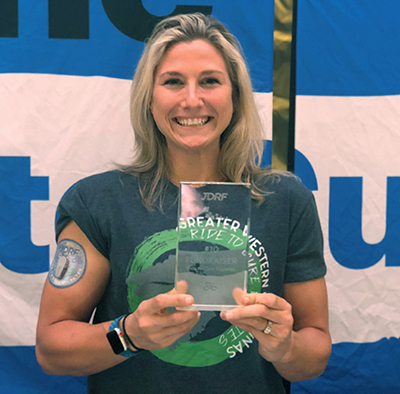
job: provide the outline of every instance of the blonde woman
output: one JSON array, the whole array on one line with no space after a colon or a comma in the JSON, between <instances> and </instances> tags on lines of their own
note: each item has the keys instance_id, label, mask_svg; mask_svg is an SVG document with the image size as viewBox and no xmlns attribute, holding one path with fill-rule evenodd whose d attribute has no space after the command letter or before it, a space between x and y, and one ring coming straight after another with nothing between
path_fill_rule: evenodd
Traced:
<instances>
[{"instance_id":1,"label":"blonde woman","mask_svg":"<svg viewBox=\"0 0 400 394\"><path fill-rule=\"evenodd\" d=\"M88 375L88 393L285 393L283 380L294 381L314 378L324 371L331 350L321 229L312 194L294 177L259 168L258 160L262 153L261 127L245 62L238 42L220 22L200 14L173 16L160 22L149 39L133 79L131 95L131 117L135 138L135 156L131 165L81 180L63 198L58 206L57 237L58 247L44 288L37 332L37 359L47 373L65 375ZM174 259L176 243L177 197L181 181L247 182L251 184L252 204L251 246L256 262L248 269L251 280L259 283L259 292L238 295L238 308L223 312L200 312L178 308L193 305L194 297L174 291ZM89 322L95 308L93 323Z\"/></svg>"}]
</instances>

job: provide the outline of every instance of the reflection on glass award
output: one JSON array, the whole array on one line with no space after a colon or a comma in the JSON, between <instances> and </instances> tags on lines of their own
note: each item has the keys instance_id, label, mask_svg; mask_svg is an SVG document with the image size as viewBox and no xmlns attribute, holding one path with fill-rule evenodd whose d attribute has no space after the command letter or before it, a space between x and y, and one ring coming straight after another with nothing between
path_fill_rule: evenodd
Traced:
<instances>
[{"instance_id":1,"label":"reflection on glass award","mask_svg":"<svg viewBox=\"0 0 400 394\"><path fill-rule=\"evenodd\" d=\"M237 306L232 293L235 288L246 290L247 282L247 261L251 203L249 184L239 183L217 183L181 182L180 190L177 256L175 283L184 280L188 287L183 290L194 297L194 305L188 309L221 311L231 309ZM179 292L181 287L177 286Z\"/></svg>"}]
</instances>

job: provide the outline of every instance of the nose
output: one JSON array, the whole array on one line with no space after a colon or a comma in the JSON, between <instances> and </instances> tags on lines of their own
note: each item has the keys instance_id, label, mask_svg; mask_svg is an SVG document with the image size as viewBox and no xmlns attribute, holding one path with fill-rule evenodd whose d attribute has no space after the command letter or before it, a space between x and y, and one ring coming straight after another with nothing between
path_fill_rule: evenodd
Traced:
<instances>
[{"instance_id":1,"label":"nose","mask_svg":"<svg viewBox=\"0 0 400 394\"><path fill-rule=\"evenodd\" d=\"M199 88L197 84L194 84L188 83L184 90L183 91L183 97L182 102L181 104L183 108L197 107L201 107L204 104L200 89Z\"/></svg>"}]
</instances>

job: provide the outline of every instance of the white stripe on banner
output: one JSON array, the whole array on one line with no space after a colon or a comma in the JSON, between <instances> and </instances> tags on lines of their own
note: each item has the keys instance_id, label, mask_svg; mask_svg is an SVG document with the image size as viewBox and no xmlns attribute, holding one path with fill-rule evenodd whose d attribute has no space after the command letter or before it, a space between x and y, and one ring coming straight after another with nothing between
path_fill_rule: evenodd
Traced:
<instances>
[{"instance_id":1,"label":"white stripe on banner","mask_svg":"<svg viewBox=\"0 0 400 394\"><path fill-rule=\"evenodd\" d=\"M41 293L50 260L55 251L54 228L55 213L58 202L66 190L78 180L88 175L113 168L113 163L127 163L132 156L133 136L129 119L129 97L130 81L103 77L86 77L34 74L0 74L0 107L2 111L0 142L0 167L7 157L14 158L10 166L27 157L27 177L42 179L49 183L49 199L36 200L27 193L27 201L31 201L30 229L28 216L25 225L33 247L50 245L48 256L44 264L38 264L34 254L21 258L17 242L13 243L15 249L8 252L7 257L0 257L0 346L33 346L35 342L35 331ZM256 93L255 97L262 117L266 138L271 138L272 93ZM0 232L7 232L12 239L16 238L12 234L18 225L14 217L10 217L10 228L0 228ZM6 179L0 180L0 192L12 201ZM20 188L26 187L21 183Z\"/></svg>"},{"instance_id":2,"label":"white stripe on banner","mask_svg":"<svg viewBox=\"0 0 400 394\"><path fill-rule=\"evenodd\" d=\"M124 162L129 158L133 144L133 136L130 128L128 111L129 81L99 77L81 77L33 74L0 74L0 108L2 108L2 127L0 145L0 156L30 157L30 168L26 168L32 177L49 177L49 201L36 201L32 197L31 208L31 236L33 245L50 245L49 259L55 252L54 230L55 211L58 201L66 190L76 181L86 175L107 170L111 161ZM35 274L21 273L19 268L11 263L0 260L0 294L2 309L0 316L0 346L34 345L37 316L42 288L47 273L35 273L44 269L30 267L29 271ZM1 231L12 232L14 220L10 220L12 226ZM19 250L11 251L18 260ZM31 260L25 263L35 265L34 255Z\"/></svg>"},{"instance_id":3,"label":"white stripe on banner","mask_svg":"<svg viewBox=\"0 0 400 394\"><path fill-rule=\"evenodd\" d=\"M347 342L374 342L384 338L400 338L400 294L399 290L400 276L400 256L398 252L400 241L400 210L397 198L400 194L400 141L398 129L400 122L400 96L348 97L298 96L296 107L296 148L309 160L316 174L318 189L315 193L325 238L325 254L328 266L328 283L331 331L334 343ZM335 244L340 241L340 250Z\"/></svg>"}]
</instances>

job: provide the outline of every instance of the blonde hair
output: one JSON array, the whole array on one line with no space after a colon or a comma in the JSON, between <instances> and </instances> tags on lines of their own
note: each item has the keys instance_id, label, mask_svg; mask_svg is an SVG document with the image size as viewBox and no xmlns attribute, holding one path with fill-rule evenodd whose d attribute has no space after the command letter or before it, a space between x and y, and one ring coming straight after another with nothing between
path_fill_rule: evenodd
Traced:
<instances>
[{"instance_id":1,"label":"blonde hair","mask_svg":"<svg viewBox=\"0 0 400 394\"><path fill-rule=\"evenodd\" d=\"M200 39L209 42L220 52L225 62L232 85L232 99L234 112L230 124L221 136L220 144L219 169L224 177L231 182L247 182L251 184L252 197L261 202L264 196L259 188L262 178L270 172L260 168L263 146L261 123L255 102L250 78L240 45L234 36L227 30L223 24L212 17L197 13L174 16L163 20L157 25L148 41L137 67L131 89L130 106L131 122L135 136L135 156L132 165L123 167L124 171L138 176L140 190L144 205L150 209L159 201L168 178L168 166L167 147L165 138L158 129L152 116L151 107L154 82L154 72L168 49L175 44L181 42L189 42Z\"/></svg>"}]
</instances>

